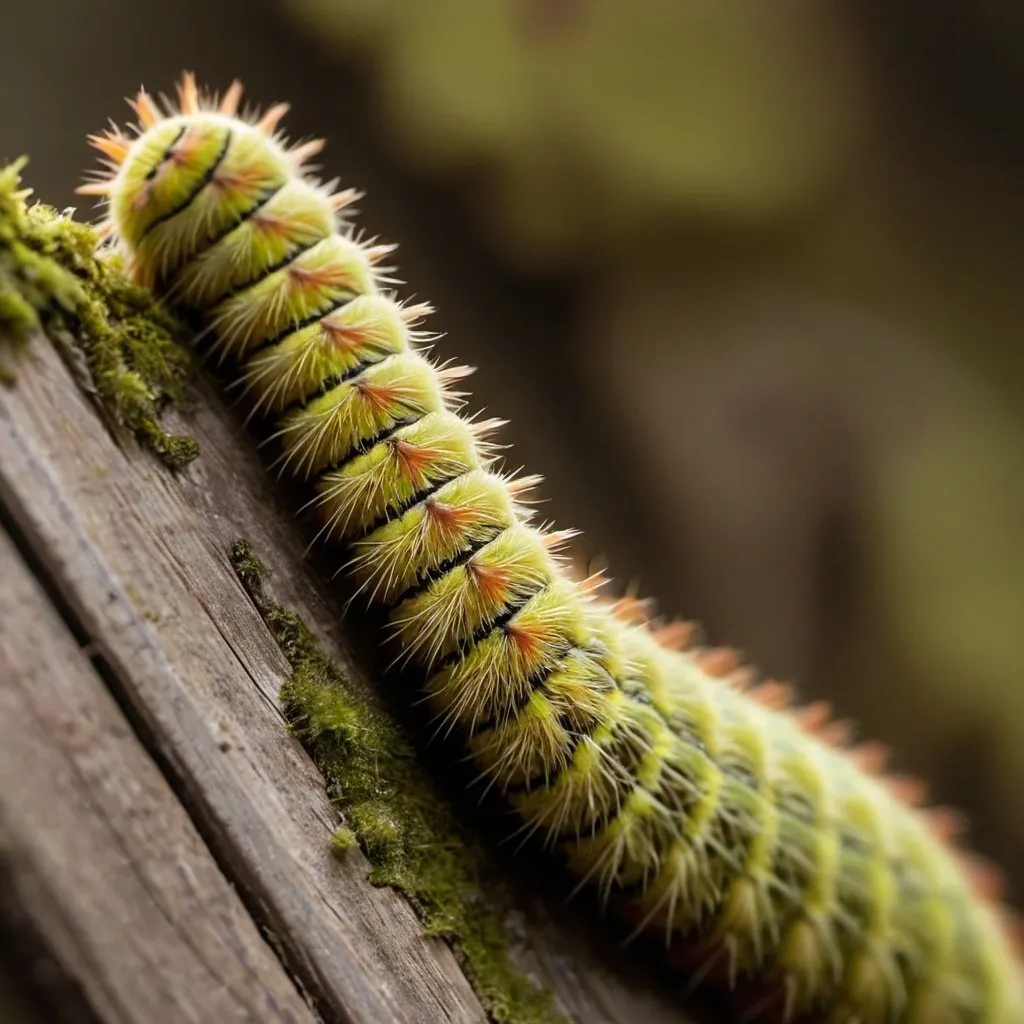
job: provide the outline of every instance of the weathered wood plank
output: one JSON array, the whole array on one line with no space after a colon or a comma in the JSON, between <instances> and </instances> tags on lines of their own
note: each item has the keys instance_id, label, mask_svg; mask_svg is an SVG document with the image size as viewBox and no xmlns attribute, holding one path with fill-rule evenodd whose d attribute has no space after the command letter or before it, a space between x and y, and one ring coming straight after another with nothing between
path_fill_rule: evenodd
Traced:
<instances>
[{"instance_id":1,"label":"weathered wood plank","mask_svg":"<svg viewBox=\"0 0 1024 1024\"><path fill-rule=\"evenodd\" d=\"M0 529L0 680L0 849L6 886L54 956L77 981L88 1004L105 1021L142 1024L220 1020L309 1024L316 1020L220 870L158 768L142 747L106 687L25 566L8 537Z\"/></svg>"},{"instance_id":2,"label":"weathered wood plank","mask_svg":"<svg viewBox=\"0 0 1024 1024\"><path fill-rule=\"evenodd\" d=\"M47 343L39 341L14 390L0 395L0 501L9 509L70 602L87 633L106 658L150 748L156 752L210 844L275 936L285 960L327 1016L358 1022L483 1021L483 1011L446 946L423 935L409 906L394 893L370 887L358 855L339 862L329 854L328 838L337 823L317 772L299 745L284 730L277 695L288 666L240 587L226 559L232 541L244 535L276 573L274 594L304 617L350 674L359 675L340 638L338 606L302 568L303 536L279 506L250 444L210 390L200 385L200 400L182 427L198 437L204 454L178 478L130 445L117 448ZM574 1020L608 1024L640 1018L667 1024L690 1019L640 973L611 973L582 936L545 921L524 953L536 975L553 988Z\"/></svg>"},{"instance_id":3,"label":"weathered wood plank","mask_svg":"<svg viewBox=\"0 0 1024 1024\"><path fill-rule=\"evenodd\" d=\"M259 908L291 967L329 1017L354 1022L483 1021L483 1011L444 943L424 937L410 908L395 893L373 889L356 867L340 866L327 845L336 820L314 766L282 726L276 692L288 668L227 565L224 545L203 531L201 517L162 468L134 450L127 456L111 439L49 345L42 341L32 347L31 364L19 367L18 386L0 398L0 499L14 515L123 689L122 700L133 709L150 745L162 759L210 844ZM201 486L218 487L225 512L237 482L230 477Z\"/></svg>"}]
</instances>

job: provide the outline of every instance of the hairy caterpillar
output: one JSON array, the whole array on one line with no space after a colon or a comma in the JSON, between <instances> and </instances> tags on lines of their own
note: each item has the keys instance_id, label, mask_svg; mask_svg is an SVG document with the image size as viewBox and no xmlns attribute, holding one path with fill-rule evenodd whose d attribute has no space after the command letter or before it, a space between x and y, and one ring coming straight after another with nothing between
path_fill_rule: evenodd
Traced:
<instances>
[{"instance_id":1,"label":"hairy caterpillar","mask_svg":"<svg viewBox=\"0 0 1024 1024\"><path fill-rule=\"evenodd\" d=\"M593 884L641 928L699 942L705 959L697 974L722 964L725 977L770 983L785 1016L812 1014L838 1023L1024 1022L1024 975L987 872L951 847L954 819L940 809L924 810L914 785L884 777L878 747L847 747L843 723L829 722L820 704L790 710L784 685L754 681L729 652L691 648L685 625L652 626L636 599L601 600L599 575L575 581L558 553L571 534L534 527L526 499L538 478L501 476L489 438L501 422L463 417L456 384L469 370L428 361L416 327L430 307L399 302L380 264L392 248L362 243L340 217L358 194L322 185L304 169L321 142L289 146L278 130L284 104L250 119L236 116L242 88L235 82L219 101L202 99L191 74L179 82L177 107L164 110L143 90L133 100L138 126L91 137L107 167L79 191L107 198L110 213L101 230L125 256L134 277L201 319L210 344L243 390L252 413L275 418L281 468L310 488L322 540L346 550L356 590L386 611L400 660L417 668L441 727L458 730L487 782L516 811L524 831L544 834L582 884Z\"/></svg>"}]
</instances>

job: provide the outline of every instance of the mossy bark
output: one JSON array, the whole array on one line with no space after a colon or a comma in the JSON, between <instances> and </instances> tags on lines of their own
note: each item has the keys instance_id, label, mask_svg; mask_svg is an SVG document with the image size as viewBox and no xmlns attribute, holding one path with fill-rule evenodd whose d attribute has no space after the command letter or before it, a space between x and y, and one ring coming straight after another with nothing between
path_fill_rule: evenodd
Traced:
<instances>
[{"instance_id":1,"label":"mossy bark","mask_svg":"<svg viewBox=\"0 0 1024 1024\"><path fill-rule=\"evenodd\" d=\"M428 933L444 937L451 946L489 1014L500 1024L551 1024L562 1019L555 1011L550 994L537 988L514 967L503 926L503 912L511 911L498 880L488 879L485 859L471 834L461 826L451 807L433 790L406 735L371 695L350 681L321 647L301 618L276 603L267 592L269 573L247 542L239 540L232 548L232 565L291 666L292 674L283 687L282 698L291 726L302 740L325 778L329 795L344 820L334 837L334 848L341 857L357 843L373 866L371 881L402 891L416 909Z\"/></svg>"},{"instance_id":2,"label":"mossy bark","mask_svg":"<svg viewBox=\"0 0 1024 1024\"><path fill-rule=\"evenodd\" d=\"M199 448L192 437L167 433L160 425L159 414L163 404L184 399L184 385L194 363L184 342L184 330L144 289L130 282L115 259L101 260L96 257L97 237L95 230L41 204L27 205L31 190L20 188L24 159L0 169L0 337L9 347L19 345L32 331L43 329L49 334L110 423L126 429L170 467L179 469L196 457ZM17 376L10 354L0 362L0 382L12 386Z\"/></svg>"}]
</instances>

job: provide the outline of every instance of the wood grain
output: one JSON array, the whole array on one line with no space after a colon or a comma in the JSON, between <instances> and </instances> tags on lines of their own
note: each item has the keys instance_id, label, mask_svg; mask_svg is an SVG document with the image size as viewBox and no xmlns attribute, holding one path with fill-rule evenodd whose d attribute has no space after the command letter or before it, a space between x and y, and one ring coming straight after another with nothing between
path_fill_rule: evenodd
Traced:
<instances>
[{"instance_id":1,"label":"wood grain","mask_svg":"<svg viewBox=\"0 0 1024 1024\"><path fill-rule=\"evenodd\" d=\"M0 779L0 852L7 895L32 914L32 924L56 959L77 979L87 1004L104 1022L282 1021L309 1024L316 1020L218 867L164 778L138 741L102 681L21 560L7 536L0 531L0 623Z\"/></svg>"},{"instance_id":2,"label":"wood grain","mask_svg":"<svg viewBox=\"0 0 1024 1024\"><path fill-rule=\"evenodd\" d=\"M283 962L311 996L324 1019L358 1022L482 1022L486 1015L446 945L423 935L409 905L392 891L372 887L366 880L367 865L358 855L337 861L327 848L336 820L313 764L284 727L277 695L288 666L233 574L227 559L232 541L245 536L275 572L275 597L301 614L349 674L358 675L335 601L303 565L304 536L280 505L250 442L210 389L200 383L194 410L174 426L197 436L203 453L185 472L175 477L130 442L116 445L49 345L40 338L19 370L17 388L0 393L0 503L7 509L109 670L108 675L136 728L174 786L226 875L239 887L259 924L270 932ZM612 970L613 958L579 930L553 920L527 896L528 920L517 951L532 973L555 989L561 1005L573 1020L607 1024L637 1020L668 1024L692 1019L635 964Z\"/></svg>"}]
</instances>

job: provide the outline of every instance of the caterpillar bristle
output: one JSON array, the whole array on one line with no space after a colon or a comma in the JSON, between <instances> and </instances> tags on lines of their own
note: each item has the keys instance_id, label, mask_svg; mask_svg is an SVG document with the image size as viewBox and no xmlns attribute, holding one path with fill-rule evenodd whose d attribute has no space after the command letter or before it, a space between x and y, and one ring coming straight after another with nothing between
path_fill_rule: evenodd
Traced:
<instances>
[{"instance_id":1,"label":"caterpillar bristle","mask_svg":"<svg viewBox=\"0 0 1024 1024\"><path fill-rule=\"evenodd\" d=\"M737 670L740 665L740 655L736 650L727 647L704 648L694 652L693 657L702 670L712 677L724 679Z\"/></svg>"},{"instance_id":2,"label":"caterpillar bristle","mask_svg":"<svg viewBox=\"0 0 1024 1024\"><path fill-rule=\"evenodd\" d=\"M653 631L654 638L661 647L670 651L686 651L693 643L697 633L697 624L691 621L677 620L659 627Z\"/></svg>"},{"instance_id":3,"label":"caterpillar bristle","mask_svg":"<svg viewBox=\"0 0 1024 1024\"><path fill-rule=\"evenodd\" d=\"M806 732L814 734L822 725L828 722L831 716L831 704L825 701L816 701L795 709L792 713L795 720Z\"/></svg>"},{"instance_id":4,"label":"caterpillar bristle","mask_svg":"<svg viewBox=\"0 0 1024 1024\"><path fill-rule=\"evenodd\" d=\"M352 188L348 188L343 190L332 193L328 198L331 207L336 213L347 208L360 201L365 195L362 191Z\"/></svg>"},{"instance_id":5,"label":"caterpillar bristle","mask_svg":"<svg viewBox=\"0 0 1024 1024\"><path fill-rule=\"evenodd\" d=\"M966 874L976 897L992 904L1000 904L1006 897L1006 878L1004 872L990 861L960 849L956 853L959 862Z\"/></svg>"},{"instance_id":6,"label":"caterpillar bristle","mask_svg":"<svg viewBox=\"0 0 1024 1024\"><path fill-rule=\"evenodd\" d=\"M580 581L578 585L581 593L588 595L593 595L609 584L611 582L603 570L597 570Z\"/></svg>"},{"instance_id":7,"label":"caterpillar bristle","mask_svg":"<svg viewBox=\"0 0 1024 1024\"><path fill-rule=\"evenodd\" d=\"M924 781L913 776L901 775L883 775L879 777L881 782L894 798L910 807L923 808L928 799L928 787Z\"/></svg>"},{"instance_id":8,"label":"caterpillar bristle","mask_svg":"<svg viewBox=\"0 0 1024 1024\"><path fill-rule=\"evenodd\" d=\"M854 730L853 724L849 721L844 719L834 719L822 727L815 735L825 745L841 750L849 748Z\"/></svg>"},{"instance_id":9,"label":"caterpillar bristle","mask_svg":"<svg viewBox=\"0 0 1024 1024\"><path fill-rule=\"evenodd\" d=\"M438 368L438 377L445 384L451 384L467 378L476 372L476 367L463 364L451 364Z\"/></svg>"},{"instance_id":10,"label":"caterpillar bristle","mask_svg":"<svg viewBox=\"0 0 1024 1024\"><path fill-rule=\"evenodd\" d=\"M891 752L888 747L880 743L872 741L862 741L848 750L847 755L859 770L868 775L879 776L884 772L891 758Z\"/></svg>"},{"instance_id":11,"label":"caterpillar bristle","mask_svg":"<svg viewBox=\"0 0 1024 1024\"><path fill-rule=\"evenodd\" d=\"M87 136L88 141L91 146L106 155L112 162L113 167L119 166L127 155L130 147L130 141L119 133L108 132L101 135L91 135Z\"/></svg>"},{"instance_id":12,"label":"caterpillar bristle","mask_svg":"<svg viewBox=\"0 0 1024 1024\"><path fill-rule=\"evenodd\" d=\"M748 692L748 696L756 703L772 711L782 711L792 706L795 700L795 693L791 684L772 679L767 679L756 684Z\"/></svg>"},{"instance_id":13,"label":"caterpillar bristle","mask_svg":"<svg viewBox=\"0 0 1024 1024\"><path fill-rule=\"evenodd\" d=\"M273 136L276 132L281 121L290 109L290 105L286 103L279 103L270 107L259 119L255 124L255 128L261 133L266 136Z\"/></svg>"},{"instance_id":14,"label":"caterpillar bristle","mask_svg":"<svg viewBox=\"0 0 1024 1024\"><path fill-rule=\"evenodd\" d=\"M200 109L200 97L194 73L190 72L184 72L177 86L178 106L181 113L186 115L199 113Z\"/></svg>"},{"instance_id":15,"label":"caterpillar bristle","mask_svg":"<svg viewBox=\"0 0 1024 1024\"><path fill-rule=\"evenodd\" d=\"M297 169L301 169L307 166L310 159L322 152L325 145L325 139L312 139L291 148L288 153L293 165Z\"/></svg>"},{"instance_id":16,"label":"caterpillar bristle","mask_svg":"<svg viewBox=\"0 0 1024 1024\"><path fill-rule=\"evenodd\" d=\"M439 735L461 736L484 793L500 794L520 820L509 839L559 852L579 889L592 887L600 904L618 907L637 933L657 932L672 949L697 949L684 974L693 986L706 980L747 989L746 1012L794 1017L810 1014L844 1024L1024 1024L1024 981L1011 938L1020 925L999 904L1005 888L996 868L957 848L964 819L945 807L927 807L923 782L885 773L890 753L878 743L851 743L851 726L820 700L797 707L790 684L762 678L732 648L708 646L694 622L662 621L634 585L609 598L607 571L574 548L577 531L552 528L533 515L541 477L502 467L493 436L506 421L463 413L466 396L454 389L472 369L427 357L435 335L416 330L434 307L395 296L391 246L367 237L346 220L363 193L312 178L308 161L321 152L321 139L289 143L280 129L288 104L238 113L244 91L236 79L218 100L184 73L166 118L145 88L129 101L139 123L89 136L105 168L77 191L107 201L102 226L134 276L201 320L200 340L253 416L274 417L261 446L277 448L270 468L311 489L300 513L316 521L310 548L333 546L357 598L384 611L392 664L422 677L427 721Z\"/></svg>"},{"instance_id":17,"label":"caterpillar bristle","mask_svg":"<svg viewBox=\"0 0 1024 1024\"><path fill-rule=\"evenodd\" d=\"M105 197L109 194L113 187L113 183L110 179L106 180L88 181L76 187L75 191L78 195L98 197Z\"/></svg>"},{"instance_id":18,"label":"caterpillar bristle","mask_svg":"<svg viewBox=\"0 0 1024 1024\"><path fill-rule=\"evenodd\" d=\"M644 625L650 621L652 610L652 600L638 598L633 595L628 594L615 599L608 599L606 606L615 617L626 623L636 625Z\"/></svg>"},{"instance_id":19,"label":"caterpillar bristle","mask_svg":"<svg viewBox=\"0 0 1024 1024\"><path fill-rule=\"evenodd\" d=\"M151 129L162 119L160 112L152 98L144 88L140 88L135 98L128 101L136 115L141 129Z\"/></svg>"},{"instance_id":20,"label":"caterpillar bristle","mask_svg":"<svg viewBox=\"0 0 1024 1024\"><path fill-rule=\"evenodd\" d=\"M220 113L228 117L234 117L237 113L238 109L243 93L243 84L237 79L232 81L217 105L217 108Z\"/></svg>"},{"instance_id":21,"label":"caterpillar bristle","mask_svg":"<svg viewBox=\"0 0 1024 1024\"><path fill-rule=\"evenodd\" d=\"M795 722L807 733L814 736L821 742L836 748L845 748L849 746L852 733L852 724L847 721L832 718L832 705L825 701L816 701L792 711Z\"/></svg>"},{"instance_id":22,"label":"caterpillar bristle","mask_svg":"<svg viewBox=\"0 0 1024 1024\"><path fill-rule=\"evenodd\" d=\"M569 528L567 529L553 530L544 534L542 539L545 547L550 551L558 551L565 548L572 540L579 536L579 531L575 529Z\"/></svg>"},{"instance_id":23,"label":"caterpillar bristle","mask_svg":"<svg viewBox=\"0 0 1024 1024\"><path fill-rule=\"evenodd\" d=\"M755 686L758 678L756 670L752 666L742 665L723 679L724 682L732 688L740 692L747 693Z\"/></svg>"},{"instance_id":24,"label":"caterpillar bristle","mask_svg":"<svg viewBox=\"0 0 1024 1024\"><path fill-rule=\"evenodd\" d=\"M419 324L424 320L434 314L436 311L432 304L425 302L420 303L402 304L399 307L400 316L408 326L413 327Z\"/></svg>"},{"instance_id":25,"label":"caterpillar bristle","mask_svg":"<svg viewBox=\"0 0 1024 1024\"><path fill-rule=\"evenodd\" d=\"M495 417L491 417L484 419L474 419L467 422L473 436L480 442L486 442L495 434L508 424L507 420ZM514 491L518 487L522 487L525 480L527 489L532 485L529 477L521 477L518 481L508 480L508 487Z\"/></svg>"},{"instance_id":26,"label":"caterpillar bristle","mask_svg":"<svg viewBox=\"0 0 1024 1024\"><path fill-rule=\"evenodd\" d=\"M923 815L933 833L940 839L948 843L952 843L962 837L968 830L968 823L965 815L956 809L944 806L932 806L922 810Z\"/></svg>"}]
</instances>

